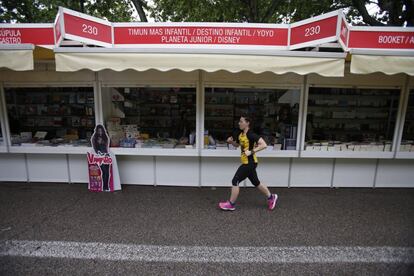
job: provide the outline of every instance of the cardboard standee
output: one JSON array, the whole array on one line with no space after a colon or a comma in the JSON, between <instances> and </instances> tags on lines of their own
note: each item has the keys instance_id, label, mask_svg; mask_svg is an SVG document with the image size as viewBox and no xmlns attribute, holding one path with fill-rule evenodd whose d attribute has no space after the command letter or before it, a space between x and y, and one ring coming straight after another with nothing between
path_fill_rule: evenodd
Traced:
<instances>
[{"instance_id":1,"label":"cardboard standee","mask_svg":"<svg viewBox=\"0 0 414 276\"><path fill-rule=\"evenodd\" d=\"M121 186L119 173L115 155L109 150L110 139L104 126L98 123L95 128L91 139L92 151L87 152L88 171L89 177L88 190L94 192L99 192L106 191L111 192L121 190Z\"/></svg>"}]
</instances>

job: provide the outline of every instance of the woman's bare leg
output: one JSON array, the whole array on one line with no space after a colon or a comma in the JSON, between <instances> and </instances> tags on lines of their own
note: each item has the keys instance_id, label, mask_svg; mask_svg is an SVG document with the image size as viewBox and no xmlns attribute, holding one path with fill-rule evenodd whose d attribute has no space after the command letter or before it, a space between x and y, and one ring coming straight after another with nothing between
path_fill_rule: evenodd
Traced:
<instances>
[{"instance_id":1,"label":"woman's bare leg","mask_svg":"<svg viewBox=\"0 0 414 276\"><path fill-rule=\"evenodd\" d=\"M232 186L230 200L230 202L234 204L235 203L237 199L239 194L239 189L241 189L237 186Z\"/></svg>"},{"instance_id":2,"label":"woman's bare leg","mask_svg":"<svg viewBox=\"0 0 414 276\"><path fill-rule=\"evenodd\" d=\"M261 192L268 198L272 195L271 194L267 186L266 185L261 183L261 185L260 183L257 187L260 191Z\"/></svg>"}]
</instances>

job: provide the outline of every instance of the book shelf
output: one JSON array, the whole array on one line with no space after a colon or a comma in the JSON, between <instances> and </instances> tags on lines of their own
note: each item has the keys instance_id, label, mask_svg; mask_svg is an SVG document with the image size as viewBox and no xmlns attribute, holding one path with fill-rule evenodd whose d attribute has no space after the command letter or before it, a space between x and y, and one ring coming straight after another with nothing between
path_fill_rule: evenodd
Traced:
<instances>
[{"instance_id":1,"label":"book shelf","mask_svg":"<svg viewBox=\"0 0 414 276\"><path fill-rule=\"evenodd\" d=\"M407 108L407 110L405 116L404 126L402 135L402 139L400 147L400 152L404 153L411 155L414 159L414 89L411 89L409 93Z\"/></svg>"},{"instance_id":2,"label":"book shelf","mask_svg":"<svg viewBox=\"0 0 414 276\"><path fill-rule=\"evenodd\" d=\"M291 102L281 101L283 96L290 93L288 89L264 89L206 88L205 97L205 128L209 135L211 135L216 143L216 145L211 145L211 141L207 147L212 148L226 148L226 138L237 132L239 119L242 114L249 114L254 120L252 129L267 141L270 150L273 150L274 145L277 149L296 150L296 145L297 125L298 119L299 97L296 102Z\"/></svg>"},{"instance_id":3,"label":"book shelf","mask_svg":"<svg viewBox=\"0 0 414 276\"><path fill-rule=\"evenodd\" d=\"M31 145L51 145L55 146L70 143L74 145L80 144L84 146L88 144L95 125L94 104L94 95L92 87L27 87L25 88L9 88L5 89L8 116L12 135L11 140L13 146L20 145L30 146ZM44 136L40 139L35 139L36 133L44 132Z\"/></svg>"},{"instance_id":4,"label":"book shelf","mask_svg":"<svg viewBox=\"0 0 414 276\"><path fill-rule=\"evenodd\" d=\"M391 151L391 147L398 110L398 106L400 94L400 90L396 89L365 89L343 88L329 88L311 87L309 90L307 113L307 121L305 137L305 149L315 151L383 151L387 152Z\"/></svg>"},{"instance_id":5,"label":"book shelf","mask_svg":"<svg viewBox=\"0 0 414 276\"><path fill-rule=\"evenodd\" d=\"M114 132L111 128L110 135L118 135L122 141L128 135L125 131L120 129L122 125L124 129L128 127L134 129L134 133L128 137L134 139L130 147L141 145L138 147L159 148L176 148L189 146L188 141L184 144L179 142L183 137L189 138L190 133L195 132L196 128L196 92L195 88L167 88L163 87L159 88L136 87L134 88L112 88L111 93L112 111L109 115L110 118L119 118L119 125Z\"/></svg>"},{"instance_id":6,"label":"book shelf","mask_svg":"<svg viewBox=\"0 0 414 276\"><path fill-rule=\"evenodd\" d=\"M2 131L2 126L0 121L0 146L3 146L5 143Z\"/></svg>"},{"instance_id":7,"label":"book shelf","mask_svg":"<svg viewBox=\"0 0 414 276\"><path fill-rule=\"evenodd\" d=\"M0 124L0 153L2 153L7 152L7 148L5 140L5 137L3 135L1 121Z\"/></svg>"}]
</instances>

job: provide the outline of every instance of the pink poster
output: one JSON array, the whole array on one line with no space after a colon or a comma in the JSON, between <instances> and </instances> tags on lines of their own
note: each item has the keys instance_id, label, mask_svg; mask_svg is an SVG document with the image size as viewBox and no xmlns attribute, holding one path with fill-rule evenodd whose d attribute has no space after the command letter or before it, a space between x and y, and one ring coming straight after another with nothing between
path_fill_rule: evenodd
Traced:
<instances>
[{"instance_id":1,"label":"pink poster","mask_svg":"<svg viewBox=\"0 0 414 276\"><path fill-rule=\"evenodd\" d=\"M120 179L115 156L109 149L110 140L104 125L97 125L91 139L93 151L87 153L89 180L88 190L96 192L106 191L111 192L118 190L121 190Z\"/></svg>"}]
</instances>

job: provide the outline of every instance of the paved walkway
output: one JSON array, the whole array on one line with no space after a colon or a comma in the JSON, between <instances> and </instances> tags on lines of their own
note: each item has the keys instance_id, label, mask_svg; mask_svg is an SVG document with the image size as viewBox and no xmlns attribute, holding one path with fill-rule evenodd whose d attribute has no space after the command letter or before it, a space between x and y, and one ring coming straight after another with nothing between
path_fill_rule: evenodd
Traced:
<instances>
[{"instance_id":1,"label":"paved walkway","mask_svg":"<svg viewBox=\"0 0 414 276\"><path fill-rule=\"evenodd\" d=\"M91 274L101 275L126 274L181 274L213 275L222 274L315 275L408 275L414 272L414 189L365 189L273 188L280 196L277 208L272 212L267 211L264 198L253 188L242 188L236 212L224 212L217 209L218 201L227 198L229 189L128 186L124 186L122 192L97 194L88 192L86 185L77 184L23 183L0 183L0 275Z\"/></svg>"}]
</instances>

